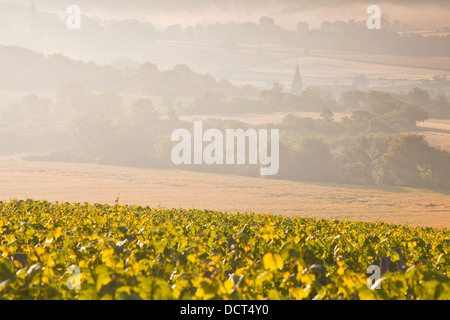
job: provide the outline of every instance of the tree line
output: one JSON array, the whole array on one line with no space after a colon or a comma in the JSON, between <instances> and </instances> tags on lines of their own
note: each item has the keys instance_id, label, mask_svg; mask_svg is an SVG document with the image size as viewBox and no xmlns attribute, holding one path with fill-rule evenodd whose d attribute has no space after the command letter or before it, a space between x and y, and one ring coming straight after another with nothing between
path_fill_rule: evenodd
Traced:
<instances>
[{"instance_id":1,"label":"tree line","mask_svg":"<svg viewBox=\"0 0 450 320\"><path fill-rule=\"evenodd\" d=\"M252 127L280 130L280 172L275 178L292 180L330 182L357 184L382 184L434 188L449 188L450 156L448 152L431 147L422 136L418 135L417 122L428 118L427 111L412 102L427 96L421 89L416 89L403 96L379 91L359 92L359 109L352 111L340 121L336 121L332 110L323 107L319 119L287 115L279 122ZM174 144L169 140L174 129L190 127L191 123L181 120L174 109L158 110L151 99L137 98L126 108L122 96L113 92L93 93L78 83L70 83L61 87L53 99L30 94L0 114L0 140L2 152L17 153L29 153L28 160L62 161L93 163L148 168L171 168L252 176L259 176L259 168L255 166L174 166L169 159ZM247 130L253 126L239 121L211 119L204 121L204 128L226 129L231 128ZM271 95L280 93L270 91L267 105L277 106ZM335 107L342 111L340 103L336 102ZM412 134L403 134L403 132L417 132Z\"/></svg>"}]
</instances>

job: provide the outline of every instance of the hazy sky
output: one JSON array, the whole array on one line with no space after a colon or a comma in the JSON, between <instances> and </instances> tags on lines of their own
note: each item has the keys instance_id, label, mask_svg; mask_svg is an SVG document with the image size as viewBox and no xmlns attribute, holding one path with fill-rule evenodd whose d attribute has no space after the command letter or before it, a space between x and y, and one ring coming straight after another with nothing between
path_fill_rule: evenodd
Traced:
<instances>
[{"instance_id":1,"label":"hazy sky","mask_svg":"<svg viewBox=\"0 0 450 320\"><path fill-rule=\"evenodd\" d=\"M392 22L398 19L403 23L415 27L426 29L435 29L450 25L450 1L446 0L416 1L406 0L402 1L342 0L247 0L243 1L231 0L121 0L98 0L94 1L82 0L33 0L38 9L64 14L68 5L78 4L87 15L95 15L103 20L129 18L149 21L157 27L162 28L178 23L184 26L205 22L256 21L264 15L273 17L278 24L286 28L294 29L298 21L307 21L313 27L319 27L323 20L363 20L368 17L366 10L368 5L375 4L380 6L383 14L387 16ZM29 5L31 0L3 0L2 2Z\"/></svg>"}]
</instances>

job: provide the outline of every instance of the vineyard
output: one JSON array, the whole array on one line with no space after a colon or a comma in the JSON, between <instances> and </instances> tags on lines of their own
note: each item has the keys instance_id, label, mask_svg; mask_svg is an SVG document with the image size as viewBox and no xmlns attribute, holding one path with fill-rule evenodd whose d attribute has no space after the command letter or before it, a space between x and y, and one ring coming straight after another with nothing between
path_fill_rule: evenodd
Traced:
<instances>
[{"instance_id":1,"label":"vineyard","mask_svg":"<svg viewBox=\"0 0 450 320\"><path fill-rule=\"evenodd\" d=\"M381 223L368 223L236 213L231 214L209 211L154 208L122 205L78 204L13 200L0 206L0 299L183 299L228 299L245 300L280 299L450 299L450 231L446 229L417 228ZM366 273L370 266L379 266L382 257L388 257L393 265L403 260L398 270L384 273L378 282L368 280L371 274ZM72 280L77 268L79 269L79 288L74 287Z\"/></svg>"}]
</instances>

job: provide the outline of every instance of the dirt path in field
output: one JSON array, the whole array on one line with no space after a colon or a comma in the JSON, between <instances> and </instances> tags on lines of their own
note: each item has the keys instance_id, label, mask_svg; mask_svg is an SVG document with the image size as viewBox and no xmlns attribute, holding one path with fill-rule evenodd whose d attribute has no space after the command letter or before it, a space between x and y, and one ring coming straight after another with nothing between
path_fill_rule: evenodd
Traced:
<instances>
[{"instance_id":1,"label":"dirt path in field","mask_svg":"<svg viewBox=\"0 0 450 320\"><path fill-rule=\"evenodd\" d=\"M232 212L238 211L247 212L283 214L289 216L304 216L331 219L349 219L357 221L380 221L417 226L443 227L450 228L450 193L444 194L423 190L404 188L383 188L306 184L286 181L175 171L151 170L79 164L26 162L16 161L0 161L0 200L9 200L13 198L57 201L103 203L113 204L116 198L120 197L120 204L150 205L154 207L159 205L169 208L193 208L218 210Z\"/></svg>"}]
</instances>

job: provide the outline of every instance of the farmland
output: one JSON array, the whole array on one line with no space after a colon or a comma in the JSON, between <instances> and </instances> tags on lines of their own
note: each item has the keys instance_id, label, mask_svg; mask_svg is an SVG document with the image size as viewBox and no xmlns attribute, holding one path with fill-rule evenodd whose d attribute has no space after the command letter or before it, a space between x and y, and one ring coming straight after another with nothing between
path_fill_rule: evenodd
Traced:
<instances>
[{"instance_id":1,"label":"farmland","mask_svg":"<svg viewBox=\"0 0 450 320\"><path fill-rule=\"evenodd\" d=\"M448 277L450 255L450 232L446 229L439 231L428 228L413 228L377 223L360 223L250 214L225 214L213 211L152 209L147 207L112 205L56 203L14 200L0 205L0 291L2 299L228 299L292 299L450 299L450 281ZM397 267L384 275L380 282L368 281L366 271L369 266L378 264L383 256L388 256ZM79 271L74 284L69 276L76 267Z\"/></svg>"},{"instance_id":2,"label":"farmland","mask_svg":"<svg viewBox=\"0 0 450 320\"><path fill-rule=\"evenodd\" d=\"M254 315L281 318L269 300L450 300L450 23L450 1L438 0L394 4L388 0L373 4L355 1L268 0L243 4L233 0L160 1L81 1L71 5L49 1L6 0L0 3L0 204L0 300L152 300L164 316L239 316ZM305 314L302 307L290 314Z\"/></svg>"},{"instance_id":3,"label":"farmland","mask_svg":"<svg viewBox=\"0 0 450 320\"><path fill-rule=\"evenodd\" d=\"M379 89L398 89L403 86L420 85L423 79L431 79L438 75L449 75L449 58L432 57L428 58L417 58L398 56L338 53L318 50L314 50L307 56L303 56L303 52L297 48L278 47L274 48L262 48L258 46L242 46L238 51L230 52L207 46L201 48L202 52L211 56L207 63L198 55L199 48L181 43L172 43L168 41L161 44L161 56L157 56L155 62L165 67L170 65L171 53L166 47L171 49L176 48L184 52L193 70L210 73L217 78L226 78L237 84L250 84L260 87L270 88L273 82L277 81L288 87L290 86L299 54L300 54L300 68L305 86L331 86L335 84L342 85L351 85L354 77L359 74L365 74L371 81L371 85ZM396 80L397 88L392 87L392 80ZM219 64L223 69L216 69Z\"/></svg>"},{"instance_id":4,"label":"farmland","mask_svg":"<svg viewBox=\"0 0 450 320\"><path fill-rule=\"evenodd\" d=\"M380 221L404 225L441 228L450 228L450 194L444 191L440 192L423 189L392 187L381 187L304 183L287 181L201 173L172 170L161 170L141 169L85 164L0 161L0 200L7 201L14 198L21 199L30 198L40 200L114 204L115 199L119 197L121 203L156 207L205 209L231 212L254 212L264 214L271 213L291 217L296 216L318 218L375 222Z\"/></svg>"},{"instance_id":5,"label":"farmland","mask_svg":"<svg viewBox=\"0 0 450 320\"><path fill-rule=\"evenodd\" d=\"M434 119L429 120L417 125L424 131L422 133L426 138L430 145L446 150L450 150L450 120Z\"/></svg>"}]
</instances>

